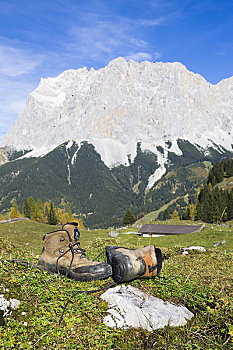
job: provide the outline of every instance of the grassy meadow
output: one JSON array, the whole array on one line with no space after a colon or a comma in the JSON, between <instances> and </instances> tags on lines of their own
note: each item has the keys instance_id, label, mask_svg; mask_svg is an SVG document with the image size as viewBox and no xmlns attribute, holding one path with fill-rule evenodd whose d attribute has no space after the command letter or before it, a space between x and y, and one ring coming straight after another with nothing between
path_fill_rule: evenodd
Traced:
<instances>
[{"instance_id":1,"label":"grassy meadow","mask_svg":"<svg viewBox=\"0 0 233 350\"><path fill-rule=\"evenodd\" d=\"M51 226L28 221L21 221L12 223L0 224L0 292L6 299L15 298L20 300L19 308L13 311L8 323L0 326L0 349L186 349L233 349L233 292L232 288L233 274L233 229L232 225L219 226L215 225L208 225L200 232L187 235L167 236L152 238L143 238L133 234L124 234L124 232L137 231L136 227L130 227L118 230L120 234L117 238L111 238L108 234L109 230L82 230L80 241L82 247L86 249L89 257L93 259L108 245L117 245L132 248L137 248L151 244L161 248L164 258L162 271L158 277L148 280L134 280L129 284L164 300L183 305L196 315L184 327L172 327L168 326L163 329L152 332L131 328L126 330L112 329L105 326L102 321L108 307L100 298L101 293L77 295L68 306L63 320L60 327L58 323L64 305L68 298L78 290L89 290L102 287L113 282L111 278L104 281L79 282L44 272L38 269L18 266L6 261L7 259L20 258L36 263L43 247L42 237L45 233L62 228L58 226ZM193 245L206 247L206 253L193 251L186 255L182 255L182 248ZM223 241L227 242L214 248L213 243ZM106 256L102 255L98 261L104 261ZM176 222L168 221L169 225Z\"/></svg>"}]
</instances>

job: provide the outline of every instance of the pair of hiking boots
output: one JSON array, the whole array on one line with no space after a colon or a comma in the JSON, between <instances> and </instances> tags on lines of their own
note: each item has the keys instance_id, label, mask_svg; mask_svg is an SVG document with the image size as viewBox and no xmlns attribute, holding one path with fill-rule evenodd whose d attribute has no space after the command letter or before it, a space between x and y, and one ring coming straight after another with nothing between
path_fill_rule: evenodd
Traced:
<instances>
[{"instance_id":1,"label":"pair of hiking boots","mask_svg":"<svg viewBox=\"0 0 233 350\"><path fill-rule=\"evenodd\" d=\"M151 245L149 246L134 250L115 246L110 246L106 247L107 263L101 262L93 261L88 258L84 250L80 246L79 240L80 234L78 230L78 224L75 222L63 225L62 230L47 233L44 237L44 246L38 264L50 272L59 273L78 281L87 281L106 278L112 276L115 282L119 283L132 280L136 278L150 278L156 276L162 268L162 257L161 250Z\"/></svg>"}]
</instances>

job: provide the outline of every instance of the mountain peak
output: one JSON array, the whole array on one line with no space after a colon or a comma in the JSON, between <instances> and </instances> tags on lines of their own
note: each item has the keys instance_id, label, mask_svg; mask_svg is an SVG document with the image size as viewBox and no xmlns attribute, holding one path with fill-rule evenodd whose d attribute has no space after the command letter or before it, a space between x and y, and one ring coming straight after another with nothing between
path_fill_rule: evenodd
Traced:
<instances>
[{"instance_id":1,"label":"mountain peak","mask_svg":"<svg viewBox=\"0 0 233 350\"><path fill-rule=\"evenodd\" d=\"M233 107L232 103L233 95L233 79L229 79L216 85L210 84L202 77L189 71L182 63L142 62L127 61L122 56L110 61L107 66L98 70L84 68L67 70L54 78L41 79L39 86L30 94L25 108L2 141L3 145L12 146L17 149L31 149L39 155L51 150L58 145L71 139L78 141L89 141L99 148L103 157L111 162L117 160L122 163L122 151L125 156L135 154L134 148L139 139L144 149L154 150L159 145L169 140L175 145L177 139L185 139L204 148L211 145L221 145L227 149L231 150L233 126Z\"/></svg>"},{"instance_id":2,"label":"mountain peak","mask_svg":"<svg viewBox=\"0 0 233 350\"><path fill-rule=\"evenodd\" d=\"M115 66L122 65L126 65L127 63L126 59L124 57L118 56L120 57L115 58L109 62L108 66L117 65Z\"/></svg>"}]
</instances>

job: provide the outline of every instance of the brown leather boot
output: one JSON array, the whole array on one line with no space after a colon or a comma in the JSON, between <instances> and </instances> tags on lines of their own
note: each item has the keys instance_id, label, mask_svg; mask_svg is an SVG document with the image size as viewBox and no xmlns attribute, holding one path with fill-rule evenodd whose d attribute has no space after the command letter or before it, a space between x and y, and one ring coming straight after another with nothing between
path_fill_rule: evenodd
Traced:
<instances>
[{"instance_id":1,"label":"brown leather boot","mask_svg":"<svg viewBox=\"0 0 233 350\"><path fill-rule=\"evenodd\" d=\"M66 275L66 276L79 281L86 281L106 278L112 275L112 267L107 263L102 263L90 260L85 253L85 250L81 248L78 240L79 234L76 223L63 225L63 230L56 231L48 233L44 236L44 246L38 264L42 266L49 271Z\"/></svg>"},{"instance_id":2,"label":"brown leather boot","mask_svg":"<svg viewBox=\"0 0 233 350\"><path fill-rule=\"evenodd\" d=\"M160 271L162 267L162 254L160 249L150 245L150 246L137 249L129 249L120 247L110 246L106 247L106 251L107 261L112 267L113 273L112 271L113 278L115 282L119 283L132 280L138 278L148 278L155 277Z\"/></svg>"}]
</instances>

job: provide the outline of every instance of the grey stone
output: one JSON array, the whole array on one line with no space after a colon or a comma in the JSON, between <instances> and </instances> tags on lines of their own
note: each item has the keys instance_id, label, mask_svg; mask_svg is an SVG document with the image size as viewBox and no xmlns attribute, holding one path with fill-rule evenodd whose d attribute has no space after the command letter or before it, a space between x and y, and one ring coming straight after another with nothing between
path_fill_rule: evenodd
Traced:
<instances>
[{"instance_id":1,"label":"grey stone","mask_svg":"<svg viewBox=\"0 0 233 350\"><path fill-rule=\"evenodd\" d=\"M226 240L222 240L224 241L218 241L213 243L213 247L216 247L220 245L221 244L226 244Z\"/></svg>"},{"instance_id":2,"label":"grey stone","mask_svg":"<svg viewBox=\"0 0 233 350\"><path fill-rule=\"evenodd\" d=\"M119 232L117 231L110 231L109 234L110 237L115 238L119 235Z\"/></svg>"},{"instance_id":3,"label":"grey stone","mask_svg":"<svg viewBox=\"0 0 233 350\"><path fill-rule=\"evenodd\" d=\"M5 299L3 294L0 294L0 324L3 325L7 318L9 318L12 312L12 310L16 309L19 306L20 302L19 300L15 299L10 299L9 301Z\"/></svg>"},{"instance_id":4,"label":"grey stone","mask_svg":"<svg viewBox=\"0 0 233 350\"><path fill-rule=\"evenodd\" d=\"M103 320L106 325L112 328L124 328L126 329L130 327L138 328L142 328L146 330L151 331L165 327L166 325L177 326L185 325L194 315L189 310L183 306L169 303L151 295L146 294L138 289L129 285L128 286L122 285L110 289L103 294L102 294L101 298L109 304L109 308L106 315Z\"/></svg>"},{"instance_id":5,"label":"grey stone","mask_svg":"<svg viewBox=\"0 0 233 350\"><path fill-rule=\"evenodd\" d=\"M182 254L185 255L189 254L188 253L188 251L193 250L197 250L201 252L206 252L206 249L204 247L198 246L189 246L191 247L183 248L183 250L184 250Z\"/></svg>"}]
</instances>

